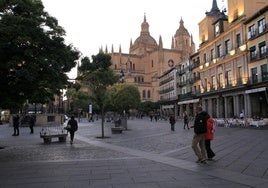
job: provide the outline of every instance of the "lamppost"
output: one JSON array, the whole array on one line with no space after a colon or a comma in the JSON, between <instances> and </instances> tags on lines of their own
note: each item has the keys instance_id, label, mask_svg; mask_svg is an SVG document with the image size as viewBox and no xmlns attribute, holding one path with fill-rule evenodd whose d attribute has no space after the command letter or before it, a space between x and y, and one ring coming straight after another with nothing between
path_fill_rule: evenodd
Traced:
<instances>
[{"instance_id":1,"label":"lamppost","mask_svg":"<svg viewBox=\"0 0 268 188\"><path fill-rule=\"evenodd\" d=\"M124 83L125 76L123 70L121 68L120 75L120 83Z\"/></svg>"},{"instance_id":2,"label":"lamppost","mask_svg":"<svg viewBox=\"0 0 268 188\"><path fill-rule=\"evenodd\" d=\"M260 105L260 114L259 118L263 117L262 116L262 100L263 100L262 96L259 97Z\"/></svg>"}]
</instances>

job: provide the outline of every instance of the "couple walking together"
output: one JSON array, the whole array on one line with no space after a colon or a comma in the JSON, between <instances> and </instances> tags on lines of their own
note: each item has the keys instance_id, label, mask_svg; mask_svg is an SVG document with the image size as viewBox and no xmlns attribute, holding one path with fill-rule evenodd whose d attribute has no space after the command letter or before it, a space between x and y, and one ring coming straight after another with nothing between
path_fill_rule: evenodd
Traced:
<instances>
[{"instance_id":1,"label":"couple walking together","mask_svg":"<svg viewBox=\"0 0 268 188\"><path fill-rule=\"evenodd\" d=\"M202 106L201 108L200 106L196 108L196 113L197 113L195 118L194 125L191 127L194 128L194 136L192 142L192 147L194 151L194 152L198 158L197 163L206 163L206 160L212 160L212 159L215 155L211 148L211 142L214 138L214 128L213 124L214 122L213 118L210 117L208 113L202 110Z\"/></svg>"}]
</instances>

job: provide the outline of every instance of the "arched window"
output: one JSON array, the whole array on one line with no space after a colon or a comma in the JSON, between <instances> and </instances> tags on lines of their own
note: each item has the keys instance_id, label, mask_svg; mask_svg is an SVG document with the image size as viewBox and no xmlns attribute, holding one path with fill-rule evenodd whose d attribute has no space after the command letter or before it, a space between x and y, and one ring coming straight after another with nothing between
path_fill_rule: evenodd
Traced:
<instances>
[{"instance_id":1,"label":"arched window","mask_svg":"<svg viewBox=\"0 0 268 188\"><path fill-rule=\"evenodd\" d=\"M150 98L151 98L151 91L149 89L147 92L147 97Z\"/></svg>"},{"instance_id":2,"label":"arched window","mask_svg":"<svg viewBox=\"0 0 268 188\"><path fill-rule=\"evenodd\" d=\"M147 91L143 90L143 98L146 98L146 92Z\"/></svg>"}]
</instances>

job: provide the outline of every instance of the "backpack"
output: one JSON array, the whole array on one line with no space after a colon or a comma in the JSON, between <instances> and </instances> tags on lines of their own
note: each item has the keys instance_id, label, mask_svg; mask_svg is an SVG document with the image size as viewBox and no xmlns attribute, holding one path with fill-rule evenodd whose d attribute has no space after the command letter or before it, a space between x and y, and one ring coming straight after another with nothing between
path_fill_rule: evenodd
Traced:
<instances>
[{"instance_id":1,"label":"backpack","mask_svg":"<svg viewBox=\"0 0 268 188\"><path fill-rule=\"evenodd\" d=\"M202 112L196 116L194 124L194 132L197 134L201 134L206 133L207 129L207 121L209 117L207 113Z\"/></svg>"}]
</instances>

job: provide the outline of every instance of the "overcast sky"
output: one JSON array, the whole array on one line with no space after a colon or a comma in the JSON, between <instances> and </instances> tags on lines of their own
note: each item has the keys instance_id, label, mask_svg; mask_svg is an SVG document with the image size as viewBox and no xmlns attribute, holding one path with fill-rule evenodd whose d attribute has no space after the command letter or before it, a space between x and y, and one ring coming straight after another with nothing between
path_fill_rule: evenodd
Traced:
<instances>
[{"instance_id":1,"label":"overcast sky","mask_svg":"<svg viewBox=\"0 0 268 188\"><path fill-rule=\"evenodd\" d=\"M134 42L136 38L140 36L141 26L145 13L149 27L150 35L158 42L161 34L164 48L170 49L172 38L179 27L180 19L182 18L185 26L189 33L193 35L194 42L196 43L196 48L198 48L198 24L205 16L205 12L211 10L213 0L158 0L156 1L148 0L65 0L42 0L45 9L49 14L57 19L60 25L65 29L66 33L65 39L67 44L72 44L85 56L89 56L96 55L99 51L99 47L108 48L109 53L113 44L114 52L118 52L120 44L124 54L129 52L130 39ZM227 0L217 0L219 9L227 8Z\"/></svg>"}]
</instances>

